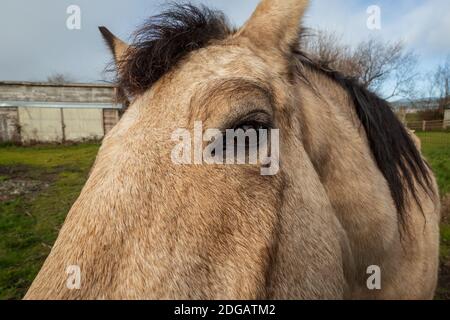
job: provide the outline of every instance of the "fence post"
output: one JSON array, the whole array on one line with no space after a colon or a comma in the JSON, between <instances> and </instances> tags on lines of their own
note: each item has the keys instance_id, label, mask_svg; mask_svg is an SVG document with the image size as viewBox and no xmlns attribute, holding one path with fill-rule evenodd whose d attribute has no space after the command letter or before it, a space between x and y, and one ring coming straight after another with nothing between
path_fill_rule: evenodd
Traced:
<instances>
[{"instance_id":1,"label":"fence post","mask_svg":"<svg viewBox=\"0 0 450 320\"><path fill-rule=\"evenodd\" d=\"M426 131L426 126L427 122L424 120L422 124L422 131Z\"/></svg>"}]
</instances>

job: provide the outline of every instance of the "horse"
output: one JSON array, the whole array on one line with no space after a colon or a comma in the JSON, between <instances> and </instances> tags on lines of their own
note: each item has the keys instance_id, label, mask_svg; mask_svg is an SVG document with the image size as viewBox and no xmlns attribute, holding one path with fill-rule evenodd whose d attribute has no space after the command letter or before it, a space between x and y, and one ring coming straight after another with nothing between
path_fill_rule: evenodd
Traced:
<instances>
[{"instance_id":1,"label":"horse","mask_svg":"<svg viewBox=\"0 0 450 320\"><path fill-rule=\"evenodd\" d=\"M302 50L303 18L309 4L307 0L262 0L242 28L232 28L223 13L200 6L177 4L145 22L128 45L102 26L100 30L113 54L117 72L117 84L130 105L118 124L105 137L85 186L68 214L50 254L24 299L275 299L432 299L435 292L438 270L440 204L435 177L406 129L396 117L387 102L358 82L318 62ZM279 130L279 142L278 171L270 175L261 174L261 169L269 164L260 160L256 164L174 163L172 156L175 143L173 133L180 129L192 130L197 122L202 122L202 130ZM247 153L257 152L257 146L247 146Z\"/></svg>"}]
</instances>

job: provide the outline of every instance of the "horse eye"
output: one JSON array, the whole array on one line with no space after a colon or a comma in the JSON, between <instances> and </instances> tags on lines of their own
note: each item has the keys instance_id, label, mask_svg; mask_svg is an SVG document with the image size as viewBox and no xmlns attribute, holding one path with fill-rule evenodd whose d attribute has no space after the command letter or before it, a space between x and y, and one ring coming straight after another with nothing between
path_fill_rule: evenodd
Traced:
<instances>
[{"instance_id":1,"label":"horse eye","mask_svg":"<svg viewBox=\"0 0 450 320\"><path fill-rule=\"evenodd\" d=\"M262 122L253 120L251 121L245 121L235 126L233 130L236 132L240 130L244 132L246 136L245 136L244 140L235 137L234 142L234 148L240 147L244 147L249 150L258 148L260 144L260 130L268 130L270 126ZM223 136L223 142L224 150L228 149L227 148L227 141L228 141L226 136Z\"/></svg>"},{"instance_id":2,"label":"horse eye","mask_svg":"<svg viewBox=\"0 0 450 320\"><path fill-rule=\"evenodd\" d=\"M253 130L257 131L259 130L268 129L268 126L262 123L256 122L247 122L236 126L235 130L242 129L240 130L246 131Z\"/></svg>"}]
</instances>

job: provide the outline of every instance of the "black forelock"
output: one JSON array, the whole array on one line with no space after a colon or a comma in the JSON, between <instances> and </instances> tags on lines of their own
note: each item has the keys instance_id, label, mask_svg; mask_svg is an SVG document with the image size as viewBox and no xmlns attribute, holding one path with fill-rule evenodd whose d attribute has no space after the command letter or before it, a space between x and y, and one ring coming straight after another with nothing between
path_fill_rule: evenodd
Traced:
<instances>
[{"instance_id":1,"label":"black forelock","mask_svg":"<svg viewBox=\"0 0 450 320\"><path fill-rule=\"evenodd\" d=\"M172 4L169 9L158 15L149 18L135 34L133 42L124 59L118 63L118 85L130 95L140 95L149 88L188 54L193 51L206 46L213 41L224 39L234 32L230 28L225 17L222 12L209 9L204 6L196 6L189 4Z\"/></svg>"}]
</instances>

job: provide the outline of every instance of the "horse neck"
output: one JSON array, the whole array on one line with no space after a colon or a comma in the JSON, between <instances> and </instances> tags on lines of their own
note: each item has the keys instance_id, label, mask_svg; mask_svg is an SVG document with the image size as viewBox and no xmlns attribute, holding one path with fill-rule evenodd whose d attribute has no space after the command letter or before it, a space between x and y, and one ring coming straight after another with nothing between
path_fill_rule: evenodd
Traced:
<instances>
[{"instance_id":1,"label":"horse neck","mask_svg":"<svg viewBox=\"0 0 450 320\"><path fill-rule=\"evenodd\" d=\"M358 255L360 265L356 264L356 269L367 267L371 258L379 256L381 262L383 253L373 243L394 243L398 237L398 228L395 207L386 181L375 163L367 139L365 131L356 113L352 100L341 86L326 76L313 71L308 71L307 76L309 84L299 81L298 88L300 104L298 110L299 122L302 126L302 137L305 148L324 186L335 213L347 235L352 253ZM363 270L358 270L358 274L364 274Z\"/></svg>"}]
</instances>

